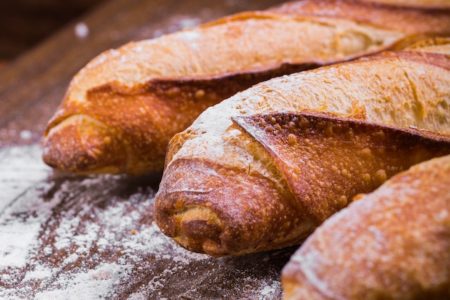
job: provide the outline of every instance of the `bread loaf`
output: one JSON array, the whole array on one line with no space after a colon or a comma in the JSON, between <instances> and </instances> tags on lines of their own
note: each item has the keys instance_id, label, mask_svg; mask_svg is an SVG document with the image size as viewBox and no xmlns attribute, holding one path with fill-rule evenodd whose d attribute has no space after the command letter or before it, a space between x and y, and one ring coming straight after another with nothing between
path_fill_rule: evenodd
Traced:
<instances>
[{"instance_id":1,"label":"bread loaf","mask_svg":"<svg viewBox=\"0 0 450 300\"><path fill-rule=\"evenodd\" d=\"M420 164L392 178L375 191L333 216L314 232L293 256L283 271L282 278L285 299L308 299L312 300L331 299L450 299L450 155Z\"/></svg>"},{"instance_id":2,"label":"bread loaf","mask_svg":"<svg viewBox=\"0 0 450 300\"><path fill-rule=\"evenodd\" d=\"M366 2L379 4L383 4L394 5L402 7L402 6L413 7L417 7L438 8L450 8L450 1L448 0L362 0L362 2Z\"/></svg>"},{"instance_id":3,"label":"bread loaf","mask_svg":"<svg viewBox=\"0 0 450 300\"><path fill-rule=\"evenodd\" d=\"M315 17L351 19L363 24L366 23L379 27L389 28L413 35L420 35L433 33L440 34L447 31L450 14L450 1L446 0L349 0L304 0L290 2L271 9L272 12L294 15ZM417 20L424 20L424 16L428 19L427 22L417 22Z\"/></svg>"},{"instance_id":4,"label":"bread loaf","mask_svg":"<svg viewBox=\"0 0 450 300\"><path fill-rule=\"evenodd\" d=\"M44 136L44 161L52 167L65 171L80 173L121 173L138 174L155 171L161 171L168 142L174 134L186 128L204 109L256 83L270 78L340 61L349 60L393 47L403 40L422 34L450 34L450 21L447 11L433 11L414 9L400 9L359 3L352 1L304 0L266 11L246 12L221 19L198 27L150 40L130 43L118 49L108 51L98 56L79 72L71 82L61 106L49 123Z\"/></svg>"},{"instance_id":5,"label":"bread loaf","mask_svg":"<svg viewBox=\"0 0 450 300\"><path fill-rule=\"evenodd\" d=\"M190 250L216 255L236 255L279 248L297 244L315 229L324 220L339 209L346 206L355 194L372 191L389 177L421 161L449 153L450 121L450 44L442 45L438 54L416 49L382 54L377 56L282 77L261 83L206 110L188 129L174 137L170 143L164 175L156 199L156 220L162 231Z\"/></svg>"}]
</instances>

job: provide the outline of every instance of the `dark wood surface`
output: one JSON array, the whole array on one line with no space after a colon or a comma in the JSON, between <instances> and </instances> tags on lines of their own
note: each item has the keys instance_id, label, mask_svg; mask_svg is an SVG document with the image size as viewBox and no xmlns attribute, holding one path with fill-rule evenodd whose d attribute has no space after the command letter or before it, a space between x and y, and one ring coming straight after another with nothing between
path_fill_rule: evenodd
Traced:
<instances>
[{"instance_id":1,"label":"dark wood surface","mask_svg":"<svg viewBox=\"0 0 450 300\"><path fill-rule=\"evenodd\" d=\"M188 1L166 0L114 0L103 5L82 19L70 25L16 61L0 69L0 298L75 299L111 298L116 299L175 299L276 299L281 297L279 278L281 268L287 261L293 249L234 258L217 259L185 251L161 234L153 222L153 198L159 182L159 176L137 178L121 176L77 177L55 173L41 162L41 151L39 143L44 126L61 100L71 77L94 56L106 49L118 46L129 41L154 37L241 10L264 8L279 2L275 0L233 0L219 1L197 0ZM89 27L89 35L84 38L77 37L73 29L78 22Z\"/></svg>"},{"instance_id":2,"label":"dark wood surface","mask_svg":"<svg viewBox=\"0 0 450 300\"><path fill-rule=\"evenodd\" d=\"M101 2L110 0L38 0L2 0L0 3L0 59L6 61L18 56L25 51L30 48L65 24L84 13Z\"/></svg>"}]
</instances>

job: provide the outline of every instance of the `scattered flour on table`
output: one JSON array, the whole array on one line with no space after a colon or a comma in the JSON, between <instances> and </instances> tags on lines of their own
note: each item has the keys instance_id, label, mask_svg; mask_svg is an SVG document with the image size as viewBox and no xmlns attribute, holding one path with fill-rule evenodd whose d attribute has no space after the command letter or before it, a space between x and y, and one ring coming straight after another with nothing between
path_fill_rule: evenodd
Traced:
<instances>
[{"instance_id":1,"label":"scattered flour on table","mask_svg":"<svg viewBox=\"0 0 450 300\"><path fill-rule=\"evenodd\" d=\"M274 281L266 283L265 283L259 291L260 297L259 295L259 300L268 300L273 299L274 295L276 295L279 290L281 289L281 285L279 281L272 280Z\"/></svg>"},{"instance_id":2,"label":"scattered flour on table","mask_svg":"<svg viewBox=\"0 0 450 300\"><path fill-rule=\"evenodd\" d=\"M41 158L42 154L41 148L37 145L33 145L29 146L19 146L0 148L0 183L1 187L0 200L0 211L2 211L5 205L18 196L25 190L40 181L45 179L50 172L50 168L43 163Z\"/></svg>"},{"instance_id":3,"label":"scattered flour on table","mask_svg":"<svg viewBox=\"0 0 450 300\"><path fill-rule=\"evenodd\" d=\"M114 284L120 281L123 273L127 271L125 267L112 263L110 264L103 264L92 270L82 273L62 275L60 281L67 283L63 288L37 293L35 297L36 300L59 299L97 299L108 294Z\"/></svg>"},{"instance_id":4,"label":"scattered flour on table","mask_svg":"<svg viewBox=\"0 0 450 300\"><path fill-rule=\"evenodd\" d=\"M73 299L99 297L105 297L117 283L131 276L130 270L146 257L170 259L176 262L176 267L193 261L208 258L202 255L191 253L177 246L168 238L163 235L154 223L140 225L140 220L151 208L154 191L139 191L126 199L113 199L101 208L94 205L99 194L114 194L111 190L115 187L116 180L115 176L101 176L63 182L51 199L47 201L42 200L42 193L51 189L55 183L47 177L52 173L41 161L41 150L38 145L0 149L0 182L1 186L0 205L0 286L20 284L24 292L35 282L44 288L35 295L36 299ZM41 258L36 259L41 242L39 238L45 222L53 223L53 210L64 201L68 202L72 207L62 211L52 232L53 243L45 244L43 250L44 256L52 257L56 253L67 253L59 266L44 262ZM99 255L103 252L121 250L121 258L108 260L95 255L90 256L91 249L99 249ZM0 298L11 298L20 297L20 289L0 289ZM70 269L70 266L84 260L89 261L93 266ZM17 275L25 270L23 278Z\"/></svg>"},{"instance_id":5,"label":"scattered flour on table","mask_svg":"<svg viewBox=\"0 0 450 300\"><path fill-rule=\"evenodd\" d=\"M33 133L31 131L27 130L22 130L21 132L20 130L19 137L23 140L29 140L33 137Z\"/></svg>"},{"instance_id":6,"label":"scattered flour on table","mask_svg":"<svg viewBox=\"0 0 450 300\"><path fill-rule=\"evenodd\" d=\"M27 196L33 193L30 189L48 176L50 169L44 165L41 159L41 151L40 147L36 145L30 146L20 146L5 148L0 148L0 232L0 270L4 267L21 267L25 265L27 253L27 250L35 240L40 229L41 223L48 215L49 210L54 204L54 202L41 203L30 201ZM21 217L27 215L26 219L22 220ZM28 216L28 212L32 212L32 216Z\"/></svg>"},{"instance_id":7,"label":"scattered flour on table","mask_svg":"<svg viewBox=\"0 0 450 300\"><path fill-rule=\"evenodd\" d=\"M129 193L121 194L122 189L130 188L121 176L103 176L69 179L56 179L50 176L52 171L41 162L41 150L37 145L0 149L0 257L0 299L101 299L118 297L115 293L123 287L127 290L129 282L137 282L141 284L129 295L129 299L144 299L162 296L161 292L173 283L175 277L199 283L221 277L221 270L243 279L238 283L253 295L258 294L260 299L272 299L279 294L280 286L274 275L256 279L245 270L237 271L225 261L213 260L207 256L190 252L178 246L169 238L163 235L152 220L152 211L154 192L150 187L138 186ZM202 286L193 284L187 292L195 296L200 294ZM183 275L187 270L199 275ZM191 268L198 265L200 269L199 273Z\"/></svg>"}]
</instances>

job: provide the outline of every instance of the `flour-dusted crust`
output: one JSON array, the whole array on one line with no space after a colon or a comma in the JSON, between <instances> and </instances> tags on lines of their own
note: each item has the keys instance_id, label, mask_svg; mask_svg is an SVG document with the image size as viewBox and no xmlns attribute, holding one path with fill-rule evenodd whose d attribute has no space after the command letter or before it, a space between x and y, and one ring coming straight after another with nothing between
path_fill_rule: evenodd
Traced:
<instances>
[{"instance_id":1,"label":"flour-dusted crust","mask_svg":"<svg viewBox=\"0 0 450 300\"><path fill-rule=\"evenodd\" d=\"M371 24L375 26L389 28L415 35L426 34L430 34L430 28L434 28L435 33L448 31L448 27L450 20L450 1L446 0L384 0L304 0L292 2L273 8L273 12L292 14L298 13L304 16L331 17L341 18L354 20L358 22ZM415 22L418 20L424 20L427 19L427 22Z\"/></svg>"},{"instance_id":2,"label":"flour-dusted crust","mask_svg":"<svg viewBox=\"0 0 450 300\"><path fill-rule=\"evenodd\" d=\"M48 126L44 140L44 161L57 169L79 173L128 173L137 174L152 171L161 171L167 144L171 137L185 128L205 109L259 82L278 76L375 53L395 46L401 41L412 36L424 34L450 34L450 21L442 11L406 10L358 4L352 1L306 0L285 5L280 9L242 13L202 25L194 29L182 31L155 39L130 43L118 49L105 52L93 60L75 76L70 85L63 102ZM339 8L332 11L328 9L331 4ZM403 25L393 22L394 15ZM368 13L363 21L360 16Z\"/></svg>"},{"instance_id":3,"label":"flour-dusted crust","mask_svg":"<svg viewBox=\"0 0 450 300\"><path fill-rule=\"evenodd\" d=\"M383 4L396 6L403 7L416 7L440 9L450 9L450 1L446 0L362 0L362 2L372 3L377 4Z\"/></svg>"},{"instance_id":4,"label":"flour-dusted crust","mask_svg":"<svg viewBox=\"0 0 450 300\"><path fill-rule=\"evenodd\" d=\"M450 45L446 45L447 54L411 51L387 53L366 59L277 78L257 85L206 110L189 128L172 139L167 156L166 168L156 201L156 217L158 224L164 232L189 249L214 255L241 254L278 248L298 243L304 238L325 218L342 206L354 195L373 189L377 185L369 185L337 195L332 194L324 204L324 199L299 199L293 195L297 189L291 172L277 161L283 150L290 151L290 144L276 144L276 151L268 151L275 138L255 139L256 133L248 127L242 118L258 114L288 113L299 114L307 112L332 114L336 118L351 119L386 127L393 127L399 130L411 128L450 137L450 64L449 57ZM380 154L379 171L374 169L366 175L361 172L355 175L349 170L335 176L347 176L351 187L356 187L364 177L379 178L379 184L393 174L429 157L424 156L416 161L412 161L413 150L406 147L410 154L399 155L393 150ZM318 162L322 157L312 157L312 161L291 154L299 165L323 165L325 174L333 174L331 156L324 162ZM317 173L315 178L308 178L301 167L299 173L303 182L298 191L316 190L322 176ZM358 153L343 155L340 159L347 161L350 155L356 162L348 162L350 168L367 167L367 162L357 161ZM327 151L325 144L320 142L327 132L312 131L313 136L307 139L317 141L315 145ZM383 161L390 155L399 161L392 171L387 171L390 160ZM274 123L272 129L281 130L285 124ZM375 153L380 145L375 142L373 150L360 152ZM353 140L355 149L361 146ZM390 146L399 149L399 145L394 143ZM337 183L344 177L335 177ZM334 155L339 159L339 150ZM300 149L305 152L312 148Z\"/></svg>"},{"instance_id":5,"label":"flour-dusted crust","mask_svg":"<svg viewBox=\"0 0 450 300\"><path fill-rule=\"evenodd\" d=\"M321 226L314 233L294 255L283 271L282 279L285 299L449 299L450 290L450 155L420 164L392 178L374 192L364 197L332 217Z\"/></svg>"}]
</instances>

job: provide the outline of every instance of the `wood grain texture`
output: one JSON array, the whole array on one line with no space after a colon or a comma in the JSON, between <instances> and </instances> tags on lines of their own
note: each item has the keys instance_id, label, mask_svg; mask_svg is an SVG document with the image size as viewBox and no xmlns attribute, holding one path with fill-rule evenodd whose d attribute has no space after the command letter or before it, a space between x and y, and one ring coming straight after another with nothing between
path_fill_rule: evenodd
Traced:
<instances>
[{"instance_id":1,"label":"wood grain texture","mask_svg":"<svg viewBox=\"0 0 450 300\"><path fill-rule=\"evenodd\" d=\"M0 148L0 180L2 192L0 196L0 299L13 299L20 297L28 299L81 299L126 299L132 295L146 299L178 299L209 299L214 298L245 299L263 297L278 299L282 295L279 279L281 269L288 260L294 249L239 258L232 258L217 260L204 255L197 255L184 250L162 234L153 222L153 198L159 178L134 178L115 176L80 178L55 174L40 161L41 151L37 145Z\"/></svg>"},{"instance_id":2,"label":"wood grain texture","mask_svg":"<svg viewBox=\"0 0 450 300\"><path fill-rule=\"evenodd\" d=\"M16 57L20 54L52 34L61 27L104 0L70 0L66 1L52 0L35 1L31 0L5 0L0 2L0 59L10 60Z\"/></svg>"},{"instance_id":3,"label":"wood grain texture","mask_svg":"<svg viewBox=\"0 0 450 300\"><path fill-rule=\"evenodd\" d=\"M159 232L153 221L153 197L159 181L157 177L140 178L119 176L85 177L73 177L54 173L41 162L42 151L37 143L47 122L62 97L71 77L94 56L103 51L129 41L153 37L241 10L267 8L278 1L178 1L116 0L103 6L82 20L91 30L85 39L76 38L72 24L32 51L0 70L0 298L66 299L70 297L127 299L131 295L148 299L175 298L194 299L229 298L236 299L263 298L276 299L282 297L279 277L281 269L294 249L244 257L218 260L184 251Z\"/></svg>"}]
</instances>

